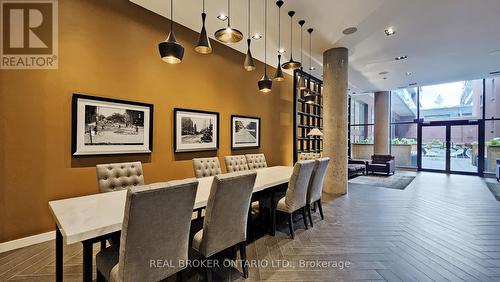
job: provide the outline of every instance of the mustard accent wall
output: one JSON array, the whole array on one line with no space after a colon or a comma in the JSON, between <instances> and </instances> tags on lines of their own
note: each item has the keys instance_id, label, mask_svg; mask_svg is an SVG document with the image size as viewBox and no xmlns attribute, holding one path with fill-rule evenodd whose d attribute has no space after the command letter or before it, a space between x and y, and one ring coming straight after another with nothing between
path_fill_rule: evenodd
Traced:
<instances>
[{"instance_id":1,"label":"mustard accent wall","mask_svg":"<svg viewBox=\"0 0 500 282\"><path fill-rule=\"evenodd\" d=\"M191 158L218 155L222 164L224 155L264 152L270 165L292 165L292 129L293 115L292 78L288 75L285 82L275 83L271 93L263 94L258 91L257 82L262 76L263 64L259 62L256 71L248 73L242 69L244 55L212 40L214 54L202 55L192 50L199 34L186 28L176 25L177 38L185 48L184 61L178 65L167 65L160 59L157 44L165 38L168 31L168 20L124 0L91 1L81 0L59 0L59 70L2 70L0 74L0 243L53 230L54 224L47 201L90 194L98 192L95 168L95 164L139 160L143 162L146 183L193 177ZM75 158L71 156L71 93L80 93L150 103L154 104L154 152L150 155L127 155ZM220 112L220 149L216 152L173 154L173 107L188 108ZM230 114L260 116L262 124L262 145L259 150L230 151ZM263 48L263 41L255 43L252 48ZM275 71L270 68L269 76Z\"/></svg>"}]
</instances>

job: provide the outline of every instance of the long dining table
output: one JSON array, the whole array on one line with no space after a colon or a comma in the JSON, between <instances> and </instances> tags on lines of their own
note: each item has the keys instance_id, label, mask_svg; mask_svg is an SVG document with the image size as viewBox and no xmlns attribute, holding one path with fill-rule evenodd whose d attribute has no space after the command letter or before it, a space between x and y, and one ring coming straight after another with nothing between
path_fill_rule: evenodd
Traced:
<instances>
[{"instance_id":1,"label":"long dining table","mask_svg":"<svg viewBox=\"0 0 500 282\"><path fill-rule=\"evenodd\" d=\"M79 242L83 244L83 281L92 281L93 245L103 241L121 230L124 213L127 190L95 194L84 196L52 201L49 202L49 207L54 219L56 223L56 281L63 281L63 246ZM293 167L285 166L274 166L255 170L257 175L253 191L254 194L259 193L274 187L288 183L293 172ZM213 181L213 177L198 178L199 182L193 210L199 210L207 205L210 189Z\"/></svg>"}]
</instances>

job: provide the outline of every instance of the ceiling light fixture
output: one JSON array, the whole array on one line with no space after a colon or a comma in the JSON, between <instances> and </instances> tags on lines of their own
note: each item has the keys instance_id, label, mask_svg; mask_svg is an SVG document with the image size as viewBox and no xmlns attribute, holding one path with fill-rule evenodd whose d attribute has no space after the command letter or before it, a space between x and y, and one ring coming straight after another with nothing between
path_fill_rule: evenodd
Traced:
<instances>
[{"instance_id":1,"label":"ceiling light fixture","mask_svg":"<svg viewBox=\"0 0 500 282\"><path fill-rule=\"evenodd\" d=\"M410 72L406 72L406 76L409 76L413 73Z\"/></svg>"},{"instance_id":2,"label":"ceiling light fixture","mask_svg":"<svg viewBox=\"0 0 500 282\"><path fill-rule=\"evenodd\" d=\"M251 22L251 9L250 0L248 0L248 23L247 42L247 51L244 63L244 69L247 71L252 71L256 69L256 68L251 52L251 40L250 36Z\"/></svg>"},{"instance_id":3,"label":"ceiling light fixture","mask_svg":"<svg viewBox=\"0 0 500 282\"><path fill-rule=\"evenodd\" d=\"M378 74L380 75L385 75L389 73L388 71L383 71Z\"/></svg>"},{"instance_id":4,"label":"ceiling light fixture","mask_svg":"<svg viewBox=\"0 0 500 282\"><path fill-rule=\"evenodd\" d=\"M293 11L289 11L288 14L290 17L290 27L291 25L290 34L290 47L291 45L290 52L290 60L282 65L283 69L290 70L294 70L300 68L301 66L300 62L294 61L293 58L293 17L295 14L295 12Z\"/></svg>"},{"instance_id":5,"label":"ceiling light fixture","mask_svg":"<svg viewBox=\"0 0 500 282\"><path fill-rule=\"evenodd\" d=\"M175 36L173 28L173 0L170 0L170 14L171 12L170 19L170 32L166 40L166 41L159 43L159 50L162 60L170 64L176 64L181 62L184 54L184 47L177 42Z\"/></svg>"},{"instance_id":6,"label":"ceiling light fixture","mask_svg":"<svg viewBox=\"0 0 500 282\"><path fill-rule=\"evenodd\" d=\"M252 39L257 40L261 39L263 36L263 35L259 33L255 33L252 37Z\"/></svg>"},{"instance_id":7,"label":"ceiling light fixture","mask_svg":"<svg viewBox=\"0 0 500 282\"><path fill-rule=\"evenodd\" d=\"M495 72L490 72L490 75L496 75L500 74L500 71L493 71Z\"/></svg>"},{"instance_id":8,"label":"ceiling light fixture","mask_svg":"<svg viewBox=\"0 0 500 282\"><path fill-rule=\"evenodd\" d=\"M345 35L349 35L353 34L359 30L355 27L349 27L345 29L341 32Z\"/></svg>"},{"instance_id":9,"label":"ceiling light fixture","mask_svg":"<svg viewBox=\"0 0 500 282\"><path fill-rule=\"evenodd\" d=\"M215 38L220 41L227 44L237 43L243 39L243 34L238 30L231 27L230 23L231 19L230 0L228 0L228 14L227 19L228 23L226 28L224 28L220 29L215 32Z\"/></svg>"},{"instance_id":10,"label":"ceiling light fixture","mask_svg":"<svg viewBox=\"0 0 500 282\"><path fill-rule=\"evenodd\" d=\"M301 35L300 39L301 53L300 52L301 57L300 61L301 65L303 65L303 25L305 24L305 20L301 20L298 22L301 27ZM306 89L306 82L305 77L303 73L302 74L301 72L299 81L298 86L299 89L302 90ZM302 70L302 66L301 67Z\"/></svg>"},{"instance_id":11,"label":"ceiling light fixture","mask_svg":"<svg viewBox=\"0 0 500 282\"><path fill-rule=\"evenodd\" d=\"M283 71L281 67L281 53L279 52L281 49L280 35L281 27L280 22L281 8L284 3L284 2L280 0L276 2L276 4L278 7L278 62L275 74L273 79L276 81L283 81L284 79Z\"/></svg>"},{"instance_id":12,"label":"ceiling light fixture","mask_svg":"<svg viewBox=\"0 0 500 282\"><path fill-rule=\"evenodd\" d=\"M409 86L416 86L418 84L414 82L415 83L410 83Z\"/></svg>"},{"instance_id":13,"label":"ceiling light fixture","mask_svg":"<svg viewBox=\"0 0 500 282\"><path fill-rule=\"evenodd\" d=\"M317 69L313 66L312 66L308 69L312 71L315 70Z\"/></svg>"},{"instance_id":14,"label":"ceiling light fixture","mask_svg":"<svg viewBox=\"0 0 500 282\"><path fill-rule=\"evenodd\" d=\"M224 14L219 14L217 17L218 19L222 21L225 21L229 18Z\"/></svg>"},{"instance_id":15,"label":"ceiling light fixture","mask_svg":"<svg viewBox=\"0 0 500 282\"><path fill-rule=\"evenodd\" d=\"M259 91L260 91L264 93L268 93L271 91L272 87L272 81L267 75L267 0L264 1L265 5L265 31L264 44L265 48L264 51L265 55L264 66L264 74L262 78L258 81L258 85Z\"/></svg>"},{"instance_id":16,"label":"ceiling light fixture","mask_svg":"<svg viewBox=\"0 0 500 282\"><path fill-rule=\"evenodd\" d=\"M206 31L205 24L206 17L205 8L205 0L202 0L202 15L201 13L202 19L202 29L201 29L197 45L194 50L199 53L204 54L208 54L212 53L212 50L210 42Z\"/></svg>"},{"instance_id":17,"label":"ceiling light fixture","mask_svg":"<svg viewBox=\"0 0 500 282\"><path fill-rule=\"evenodd\" d=\"M401 56L399 56L394 59L398 61L400 60L403 60L409 58L405 55Z\"/></svg>"},{"instance_id":18,"label":"ceiling light fixture","mask_svg":"<svg viewBox=\"0 0 500 282\"><path fill-rule=\"evenodd\" d=\"M390 36L395 34L396 33L393 27L387 27L389 28L385 29L385 32L386 36Z\"/></svg>"}]
</instances>

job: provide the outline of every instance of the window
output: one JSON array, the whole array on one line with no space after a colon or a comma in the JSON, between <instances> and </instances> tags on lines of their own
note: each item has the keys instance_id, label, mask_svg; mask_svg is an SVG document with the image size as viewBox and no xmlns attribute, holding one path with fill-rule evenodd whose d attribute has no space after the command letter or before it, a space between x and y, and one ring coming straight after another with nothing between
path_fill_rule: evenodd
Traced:
<instances>
[{"instance_id":1,"label":"window","mask_svg":"<svg viewBox=\"0 0 500 282\"><path fill-rule=\"evenodd\" d=\"M472 80L468 81L462 81L421 87L419 100L420 106L420 117L427 121L439 120L466 119L477 119L482 118L482 110L481 105L483 80Z\"/></svg>"},{"instance_id":2,"label":"window","mask_svg":"<svg viewBox=\"0 0 500 282\"><path fill-rule=\"evenodd\" d=\"M415 119L417 119L418 107L418 98L417 100L418 93L417 88L408 88L404 89L400 89L391 92L391 123L410 122L414 122Z\"/></svg>"},{"instance_id":3,"label":"window","mask_svg":"<svg viewBox=\"0 0 500 282\"><path fill-rule=\"evenodd\" d=\"M486 102L485 117L487 119L500 118L500 77L485 79L485 98Z\"/></svg>"},{"instance_id":4,"label":"window","mask_svg":"<svg viewBox=\"0 0 500 282\"><path fill-rule=\"evenodd\" d=\"M409 124L391 124L391 154L395 156L396 167L417 167L417 123L411 123Z\"/></svg>"},{"instance_id":5,"label":"window","mask_svg":"<svg viewBox=\"0 0 500 282\"><path fill-rule=\"evenodd\" d=\"M351 142L351 157L354 159L359 159L363 160L366 159L370 159L373 154L374 149L373 148L373 133L374 125L356 125L351 127L351 134L350 138Z\"/></svg>"},{"instance_id":6,"label":"window","mask_svg":"<svg viewBox=\"0 0 500 282\"><path fill-rule=\"evenodd\" d=\"M374 96L373 92L368 94L361 94L351 95L351 125L360 124L373 124L374 118Z\"/></svg>"}]
</instances>

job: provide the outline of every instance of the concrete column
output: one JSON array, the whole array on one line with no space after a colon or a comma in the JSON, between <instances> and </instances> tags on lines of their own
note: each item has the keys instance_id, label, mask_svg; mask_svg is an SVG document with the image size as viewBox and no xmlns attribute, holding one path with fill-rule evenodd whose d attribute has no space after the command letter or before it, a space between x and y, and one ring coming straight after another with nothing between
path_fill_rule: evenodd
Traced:
<instances>
[{"instance_id":1,"label":"concrete column","mask_svg":"<svg viewBox=\"0 0 500 282\"><path fill-rule=\"evenodd\" d=\"M346 194L348 185L348 172L347 165L348 161L347 126L347 120L348 116L347 109L348 67L348 49L341 47L329 49L323 53L323 75L324 85L323 118L324 148L323 155L331 158L325 180L324 191L329 194L336 195Z\"/></svg>"},{"instance_id":2,"label":"concrete column","mask_svg":"<svg viewBox=\"0 0 500 282\"><path fill-rule=\"evenodd\" d=\"M383 91L379 92L375 92L374 97L374 154L389 154L390 124L390 91Z\"/></svg>"}]
</instances>

